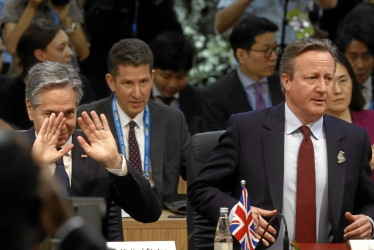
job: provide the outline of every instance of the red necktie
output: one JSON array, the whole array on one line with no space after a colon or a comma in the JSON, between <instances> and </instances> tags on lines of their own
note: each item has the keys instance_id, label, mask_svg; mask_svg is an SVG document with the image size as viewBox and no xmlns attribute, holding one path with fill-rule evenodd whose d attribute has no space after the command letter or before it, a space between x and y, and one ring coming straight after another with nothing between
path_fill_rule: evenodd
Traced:
<instances>
[{"instance_id":1,"label":"red necktie","mask_svg":"<svg viewBox=\"0 0 374 250\"><path fill-rule=\"evenodd\" d=\"M311 243L316 242L316 203L315 199L316 195L315 180L315 175L314 152L312 141L310 135L310 129L306 126L301 126L300 129L304 136L300 146L297 167L297 178L296 217L295 238L296 242L304 242Z\"/></svg>"},{"instance_id":2,"label":"red necktie","mask_svg":"<svg viewBox=\"0 0 374 250\"><path fill-rule=\"evenodd\" d=\"M136 139L134 127L136 126L136 123L134 121L130 121L129 125L130 127L129 132L129 136L128 140L129 144L129 161L132 166L140 173L142 173L142 167L141 162L139 149L138 144Z\"/></svg>"}]
</instances>

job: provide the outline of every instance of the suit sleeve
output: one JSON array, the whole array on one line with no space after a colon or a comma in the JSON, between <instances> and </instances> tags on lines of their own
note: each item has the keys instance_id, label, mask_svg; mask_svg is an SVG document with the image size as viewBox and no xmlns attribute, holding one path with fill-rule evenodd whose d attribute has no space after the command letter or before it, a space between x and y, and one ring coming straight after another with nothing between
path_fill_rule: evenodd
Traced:
<instances>
[{"instance_id":1,"label":"suit sleeve","mask_svg":"<svg viewBox=\"0 0 374 250\"><path fill-rule=\"evenodd\" d=\"M128 174L125 176L119 176L109 173L113 181L111 182L113 193L112 191L113 200L133 218L138 221L145 223L153 222L157 221L161 214L162 210L160 201L155 191L151 187L149 183L138 171L133 168L129 162L127 162L128 170Z\"/></svg>"},{"instance_id":2,"label":"suit sleeve","mask_svg":"<svg viewBox=\"0 0 374 250\"><path fill-rule=\"evenodd\" d=\"M191 204L193 206L206 218L210 220L211 222L216 223L218 219L220 207L228 207L230 209L239 201L228 194L233 192L233 185L235 177L237 173L239 154L238 141L240 136L237 127L237 122L236 115L234 115L230 118L228 127L225 133L221 136L220 141L216 148L214 150L208 162L188 187L188 193Z\"/></svg>"}]
</instances>

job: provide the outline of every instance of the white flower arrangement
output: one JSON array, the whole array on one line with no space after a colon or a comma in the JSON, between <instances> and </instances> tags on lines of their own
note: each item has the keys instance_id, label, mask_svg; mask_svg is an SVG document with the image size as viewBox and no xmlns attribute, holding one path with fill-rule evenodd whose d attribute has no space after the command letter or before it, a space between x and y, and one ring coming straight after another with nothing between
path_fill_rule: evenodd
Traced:
<instances>
[{"instance_id":1,"label":"white flower arrangement","mask_svg":"<svg viewBox=\"0 0 374 250\"><path fill-rule=\"evenodd\" d=\"M175 8L179 22L181 23L185 35L190 38L194 45L196 54L195 53L194 67L190 70L189 79L189 84L196 85L203 87L207 86L214 82L221 76L225 74L231 69L235 59L228 40L227 37L222 36L217 33L214 28L214 21L218 0L190 0L190 8L184 4L187 2L183 0L175 0Z\"/></svg>"}]
</instances>

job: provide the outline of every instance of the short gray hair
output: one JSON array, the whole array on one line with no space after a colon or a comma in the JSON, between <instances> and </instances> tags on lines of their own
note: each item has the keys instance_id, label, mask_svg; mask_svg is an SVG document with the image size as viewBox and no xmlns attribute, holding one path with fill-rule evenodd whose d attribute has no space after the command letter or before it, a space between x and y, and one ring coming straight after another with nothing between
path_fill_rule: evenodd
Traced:
<instances>
[{"instance_id":1,"label":"short gray hair","mask_svg":"<svg viewBox=\"0 0 374 250\"><path fill-rule=\"evenodd\" d=\"M46 89L61 88L68 86L72 88L76 94L76 104L78 105L83 95L82 86L82 82L76 69L72 65L59 63L57 62L47 61L35 64L29 71L26 86L26 98L34 109L39 103L39 97L42 91Z\"/></svg>"},{"instance_id":2,"label":"short gray hair","mask_svg":"<svg viewBox=\"0 0 374 250\"><path fill-rule=\"evenodd\" d=\"M337 48L333 45L332 45L331 41L327 39L306 38L304 39L296 40L289 44L285 49L281 58L279 72L281 77L283 73L288 75L292 81L294 70L294 61L296 57L305 52L310 51L325 51L330 53L335 63L336 68L337 56Z\"/></svg>"}]
</instances>

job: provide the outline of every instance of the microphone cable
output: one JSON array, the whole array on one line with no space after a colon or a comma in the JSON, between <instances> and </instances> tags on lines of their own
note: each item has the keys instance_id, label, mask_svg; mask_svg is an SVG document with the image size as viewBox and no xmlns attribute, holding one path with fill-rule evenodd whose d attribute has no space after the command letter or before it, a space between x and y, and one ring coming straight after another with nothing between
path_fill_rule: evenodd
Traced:
<instances>
[{"instance_id":1,"label":"microphone cable","mask_svg":"<svg viewBox=\"0 0 374 250\"><path fill-rule=\"evenodd\" d=\"M289 250L289 241L287 225L285 218L281 213L277 213L273 216L272 216L267 225L258 242L262 244L262 239L263 241L264 236L268 230L269 227L274 220L275 218L279 216L283 220L284 224L285 230L283 241L283 250Z\"/></svg>"}]
</instances>

